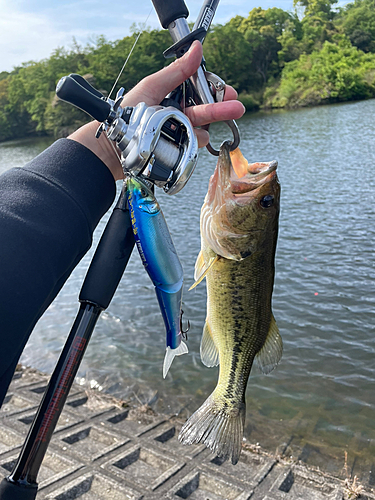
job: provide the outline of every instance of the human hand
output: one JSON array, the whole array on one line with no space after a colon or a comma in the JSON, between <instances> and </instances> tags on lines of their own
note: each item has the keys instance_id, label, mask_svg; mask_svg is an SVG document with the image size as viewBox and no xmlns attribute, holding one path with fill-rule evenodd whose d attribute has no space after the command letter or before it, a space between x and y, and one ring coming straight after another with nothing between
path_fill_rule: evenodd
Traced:
<instances>
[{"instance_id":1,"label":"human hand","mask_svg":"<svg viewBox=\"0 0 375 500\"><path fill-rule=\"evenodd\" d=\"M188 52L182 57L161 70L143 79L129 92L125 96L120 106L136 106L139 102L144 102L148 105L155 105L160 104L164 97L195 73L199 67L202 59L202 45L196 40ZM186 108L185 112L194 127L197 127L217 121L236 119L240 118L245 111L244 106L237 100L237 93L231 86L227 86L223 102L195 106ZM114 148L103 133L98 140L94 137L99 122L92 122L85 125L69 136L69 139L76 140L93 151L107 166L112 173L115 180L123 179L122 167ZM195 128L199 147L203 147L209 143L209 135L206 130Z\"/></svg>"},{"instance_id":2,"label":"human hand","mask_svg":"<svg viewBox=\"0 0 375 500\"><path fill-rule=\"evenodd\" d=\"M156 73L148 76L136 85L130 92L125 95L122 106L134 106L140 102L144 102L148 105L157 105L172 91L197 71L201 63L203 53L201 44L197 41L195 41L188 52L182 57ZM230 120L239 118L244 114L245 110L244 106L237 100L237 93L234 88L226 85L224 102L203 105L199 105L186 108L185 113L189 118L193 126L197 127L218 121ZM203 147L207 145L209 141L209 133L205 130L196 128L195 131L198 139L199 147Z\"/></svg>"}]
</instances>

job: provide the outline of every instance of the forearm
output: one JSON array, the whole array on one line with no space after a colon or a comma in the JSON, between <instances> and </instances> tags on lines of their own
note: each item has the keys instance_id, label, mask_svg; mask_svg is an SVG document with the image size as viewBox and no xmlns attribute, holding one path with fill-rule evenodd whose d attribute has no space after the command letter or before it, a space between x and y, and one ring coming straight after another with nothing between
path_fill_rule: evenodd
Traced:
<instances>
[{"instance_id":1,"label":"forearm","mask_svg":"<svg viewBox=\"0 0 375 500\"><path fill-rule=\"evenodd\" d=\"M83 146L73 141L62 138L23 168L8 171L0 177L0 261L2 265L0 276L0 342L2 346L0 353L0 375L25 343L36 322L55 297L72 271L91 245L92 234L100 219L110 206L115 196L115 184L109 171L99 158Z\"/></svg>"},{"instance_id":2,"label":"forearm","mask_svg":"<svg viewBox=\"0 0 375 500\"><path fill-rule=\"evenodd\" d=\"M99 138L94 137L100 124L96 120L83 126L73 133L67 138L77 142L83 145L94 153L107 167L109 169L115 180L119 180L123 178L123 170L118 156L115 149L115 145L110 143L104 132L102 133Z\"/></svg>"}]
</instances>

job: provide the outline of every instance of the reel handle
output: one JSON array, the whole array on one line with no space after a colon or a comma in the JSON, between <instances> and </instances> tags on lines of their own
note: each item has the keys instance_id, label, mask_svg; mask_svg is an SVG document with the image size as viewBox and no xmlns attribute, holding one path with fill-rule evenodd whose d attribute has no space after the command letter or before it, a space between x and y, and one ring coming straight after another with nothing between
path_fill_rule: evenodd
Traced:
<instances>
[{"instance_id":1,"label":"reel handle","mask_svg":"<svg viewBox=\"0 0 375 500\"><path fill-rule=\"evenodd\" d=\"M72 78L83 87L87 89L90 92L100 98L100 99L104 97L104 96L101 92L96 89L84 78L81 75L72 73L68 76Z\"/></svg>"},{"instance_id":2,"label":"reel handle","mask_svg":"<svg viewBox=\"0 0 375 500\"><path fill-rule=\"evenodd\" d=\"M111 112L111 106L109 103L102 99L102 94L91 86L91 85L78 75L72 75L62 77L58 83L56 89L57 96L62 100L74 105L90 115L95 119L101 122L105 121L109 116Z\"/></svg>"},{"instance_id":3,"label":"reel handle","mask_svg":"<svg viewBox=\"0 0 375 500\"><path fill-rule=\"evenodd\" d=\"M161 24L164 29L167 29L170 24L174 21L179 18L188 18L189 12L185 3L184 0L152 0L154 7L159 18Z\"/></svg>"}]
</instances>

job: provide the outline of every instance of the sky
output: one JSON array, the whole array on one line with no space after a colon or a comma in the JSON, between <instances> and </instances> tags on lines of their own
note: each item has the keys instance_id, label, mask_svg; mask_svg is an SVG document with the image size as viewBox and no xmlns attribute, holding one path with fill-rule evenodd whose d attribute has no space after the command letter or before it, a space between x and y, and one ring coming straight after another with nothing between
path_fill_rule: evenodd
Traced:
<instances>
[{"instance_id":1,"label":"sky","mask_svg":"<svg viewBox=\"0 0 375 500\"><path fill-rule=\"evenodd\" d=\"M160 24L152 4L151 0L51 0L0 0L0 71L9 71L25 62L42 60L49 57L55 48L61 47L70 48L73 42L73 38L81 45L92 43L98 35L103 35L109 40L115 40L120 39L131 34L130 28L133 23L144 24L153 29L160 28ZM276 7L291 11L293 10L293 0L220 0L213 23L223 24L236 15L246 16L255 7L269 8ZM204 0L185 0L190 13L188 22L195 22ZM339 0L337 5L343 5L350 0Z\"/></svg>"},{"instance_id":2,"label":"sky","mask_svg":"<svg viewBox=\"0 0 375 500\"><path fill-rule=\"evenodd\" d=\"M0 0L0 71L11 71L14 67L31 60L38 61L49 57L55 48L63 47L68 48L72 46L73 36L79 44L84 46L98 35L103 35L109 40L115 40L120 39L130 34L130 26L134 23L144 23L151 12L146 25L152 28L160 28L159 22L150 0L111 0L106 2L102 0ZM265 9L272 7L278 7L288 11L293 9L293 0L220 0L213 23L225 23L232 17L236 15L247 16L250 10L260 6ZM204 0L185 0L190 13L188 22L194 22L199 13Z\"/></svg>"}]
</instances>

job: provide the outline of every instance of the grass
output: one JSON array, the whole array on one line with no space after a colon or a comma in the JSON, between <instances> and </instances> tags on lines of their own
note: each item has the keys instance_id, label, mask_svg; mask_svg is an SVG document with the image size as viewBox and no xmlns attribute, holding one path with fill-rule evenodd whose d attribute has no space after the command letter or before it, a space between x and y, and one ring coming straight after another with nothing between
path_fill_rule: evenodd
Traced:
<instances>
[{"instance_id":1,"label":"grass","mask_svg":"<svg viewBox=\"0 0 375 500\"><path fill-rule=\"evenodd\" d=\"M344 481L344 500L354 500L359 498L364 491L364 487L360 483L356 475L355 475L353 479L351 475L348 471L347 456L347 451L345 451L345 455L344 472L346 477Z\"/></svg>"}]
</instances>

